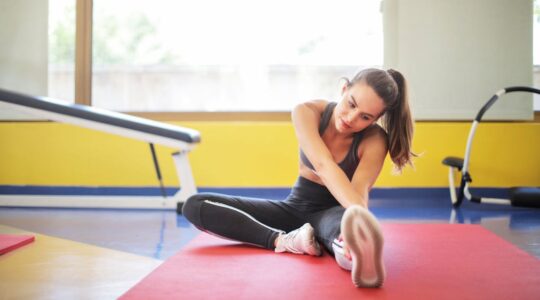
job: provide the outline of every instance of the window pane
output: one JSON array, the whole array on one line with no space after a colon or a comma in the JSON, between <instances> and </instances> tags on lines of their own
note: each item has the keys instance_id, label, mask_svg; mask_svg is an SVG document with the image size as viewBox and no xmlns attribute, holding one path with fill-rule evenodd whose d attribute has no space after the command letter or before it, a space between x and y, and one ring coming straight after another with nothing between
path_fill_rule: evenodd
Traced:
<instances>
[{"instance_id":1,"label":"window pane","mask_svg":"<svg viewBox=\"0 0 540 300\"><path fill-rule=\"evenodd\" d=\"M75 34L76 0L53 0L49 2L49 24L48 33L49 39L48 90L48 95L53 98L74 102L74 73L75 51Z\"/></svg>"},{"instance_id":2,"label":"window pane","mask_svg":"<svg viewBox=\"0 0 540 300\"><path fill-rule=\"evenodd\" d=\"M344 75L350 76L362 66L382 65L382 24L378 0L363 1L351 0L328 1L321 3L310 1L290 1L278 0L265 2L244 0L219 1L215 0L187 1L144 1L94 0L93 59L93 105L123 111L226 111L289 110L295 103L315 98L333 98L338 91L339 78Z\"/></svg>"}]
</instances>

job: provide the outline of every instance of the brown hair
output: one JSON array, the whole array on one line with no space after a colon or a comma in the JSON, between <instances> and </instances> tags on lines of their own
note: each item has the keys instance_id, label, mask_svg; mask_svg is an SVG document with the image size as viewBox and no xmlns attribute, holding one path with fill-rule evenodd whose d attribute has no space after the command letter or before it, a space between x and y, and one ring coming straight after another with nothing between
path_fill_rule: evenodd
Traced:
<instances>
[{"instance_id":1,"label":"brown hair","mask_svg":"<svg viewBox=\"0 0 540 300\"><path fill-rule=\"evenodd\" d=\"M382 127L386 130L388 137L388 147L390 156L395 166L395 171L400 172L408 164L413 166L412 157L418 156L411 151L411 147L414 128L413 127L413 119L410 111L407 94L407 85L404 76L398 71L392 69L384 70L373 68L369 68L358 72L350 81L345 78L349 87L361 81L372 87L379 97L383 99L386 107L381 119Z\"/></svg>"}]
</instances>

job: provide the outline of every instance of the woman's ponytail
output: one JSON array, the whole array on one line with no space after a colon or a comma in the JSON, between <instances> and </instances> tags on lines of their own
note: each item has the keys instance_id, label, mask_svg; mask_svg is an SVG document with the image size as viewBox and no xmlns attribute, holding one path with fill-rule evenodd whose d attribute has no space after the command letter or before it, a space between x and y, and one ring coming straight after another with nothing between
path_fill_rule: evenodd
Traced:
<instances>
[{"instance_id":1,"label":"woman's ponytail","mask_svg":"<svg viewBox=\"0 0 540 300\"><path fill-rule=\"evenodd\" d=\"M414 134L413 122L408 101L406 80L400 72L389 68L387 72L393 79L397 86L397 93L395 101L388 106L382 121L383 125L387 132L388 136L388 144L390 156L395 165L395 170L399 172L408 164L413 166L412 157L418 156L411 151L413 132Z\"/></svg>"}]
</instances>

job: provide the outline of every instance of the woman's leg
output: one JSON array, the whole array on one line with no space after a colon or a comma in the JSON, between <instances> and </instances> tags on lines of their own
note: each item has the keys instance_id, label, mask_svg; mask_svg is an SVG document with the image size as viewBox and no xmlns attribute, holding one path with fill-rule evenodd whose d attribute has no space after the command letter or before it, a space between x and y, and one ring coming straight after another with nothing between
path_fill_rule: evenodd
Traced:
<instances>
[{"instance_id":1,"label":"woman's leg","mask_svg":"<svg viewBox=\"0 0 540 300\"><path fill-rule=\"evenodd\" d=\"M315 236L319 242L321 242L328 252L334 254L333 245L334 241L339 237L340 233L340 228L341 220L345 210L342 206L333 206L333 207L308 215L307 220L315 229Z\"/></svg>"},{"instance_id":2,"label":"woman's leg","mask_svg":"<svg viewBox=\"0 0 540 300\"><path fill-rule=\"evenodd\" d=\"M274 248L274 242L279 235L298 228L304 224L303 220L296 215L292 209L281 201L276 201L238 197L212 193L200 193L189 198L183 205L183 215L200 230L214 234L222 237L239 241L273 250Z\"/></svg>"},{"instance_id":3,"label":"woman's leg","mask_svg":"<svg viewBox=\"0 0 540 300\"><path fill-rule=\"evenodd\" d=\"M343 268L351 271L352 282L358 287L378 287L382 285L385 277L385 272L382 257L382 253L384 241L381 228L376 218L366 209L358 205L354 205L346 209L340 206L333 207L310 215L309 221L315 228L317 239L322 242L326 249L334 255L338 264ZM344 244L349 250L351 259L346 257L343 248ZM343 240L337 239L341 236Z\"/></svg>"}]
</instances>

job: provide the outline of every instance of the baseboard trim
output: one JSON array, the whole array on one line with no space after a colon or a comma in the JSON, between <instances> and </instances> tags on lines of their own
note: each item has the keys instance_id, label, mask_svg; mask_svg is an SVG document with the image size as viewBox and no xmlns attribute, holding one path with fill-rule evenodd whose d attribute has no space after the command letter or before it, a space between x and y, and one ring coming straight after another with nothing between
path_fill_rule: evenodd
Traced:
<instances>
[{"instance_id":1,"label":"baseboard trim","mask_svg":"<svg viewBox=\"0 0 540 300\"><path fill-rule=\"evenodd\" d=\"M75 186L48 186L26 185L0 185L0 195L45 195L52 196L56 195L63 196L69 195L76 196L131 196L136 197L161 196L161 189L158 187L107 187ZM380 198L390 199L415 198L434 198L449 197L449 192L447 187L410 187L388 188L381 187L379 188L373 188L370 194L370 198L374 200ZM213 187L198 187L198 192L207 192L258 198L271 199L285 199L289 194L291 189L282 187ZM471 188L471 191L490 197L501 198L508 198L508 188L495 188L484 187L480 188ZM171 197L178 191L178 187L165 187L167 197Z\"/></svg>"}]
</instances>

